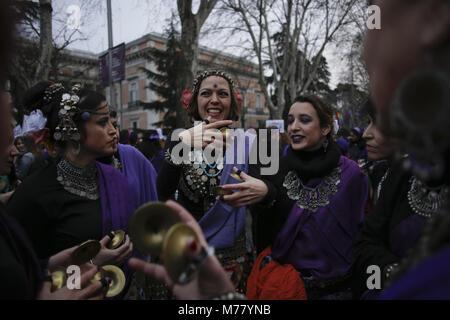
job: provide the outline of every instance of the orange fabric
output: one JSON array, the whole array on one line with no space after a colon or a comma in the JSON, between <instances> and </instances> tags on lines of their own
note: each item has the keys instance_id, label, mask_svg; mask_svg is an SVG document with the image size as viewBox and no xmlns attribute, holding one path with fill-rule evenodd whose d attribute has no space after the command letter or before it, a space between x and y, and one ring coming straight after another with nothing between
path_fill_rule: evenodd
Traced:
<instances>
[{"instance_id":1,"label":"orange fabric","mask_svg":"<svg viewBox=\"0 0 450 320\"><path fill-rule=\"evenodd\" d=\"M298 273L292 265L281 265L275 261L271 261L260 271L260 266L265 256L271 255L271 248L268 247L257 257L247 282L247 298L250 300L307 300L307 297L303 282Z\"/></svg>"}]
</instances>

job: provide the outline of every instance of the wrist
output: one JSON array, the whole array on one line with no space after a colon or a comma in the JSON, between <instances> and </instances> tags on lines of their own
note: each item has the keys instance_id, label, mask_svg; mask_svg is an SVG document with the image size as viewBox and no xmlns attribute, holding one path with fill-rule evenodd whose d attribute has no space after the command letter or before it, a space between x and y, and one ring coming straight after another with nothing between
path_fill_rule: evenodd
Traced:
<instances>
[{"instance_id":1,"label":"wrist","mask_svg":"<svg viewBox=\"0 0 450 320\"><path fill-rule=\"evenodd\" d=\"M213 296L208 299L210 300L247 300L246 296L240 293L233 291L229 291L231 292L228 292Z\"/></svg>"}]
</instances>

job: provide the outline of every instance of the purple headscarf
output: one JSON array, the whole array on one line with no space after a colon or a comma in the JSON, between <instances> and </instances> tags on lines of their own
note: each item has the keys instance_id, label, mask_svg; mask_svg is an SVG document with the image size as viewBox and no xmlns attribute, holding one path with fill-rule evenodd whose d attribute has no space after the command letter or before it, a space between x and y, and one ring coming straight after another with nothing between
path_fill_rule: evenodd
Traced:
<instances>
[{"instance_id":1,"label":"purple headscarf","mask_svg":"<svg viewBox=\"0 0 450 320\"><path fill-rule=\"evenodd\" d=\"M111 231L122 230L128 233L128 224L137 207L136 202L130 191L130 187L126 178L118 170L111 166L96 162L98 173L100 198L102 210L102 227L103 237L110 233ZM121 267L126 277L127 283L124 291L119 295L112 299L115 300L123 298L131 282L131 276L133 272L125 262ZM133 256L142 258L143 255L134 250Z\"/></svg>"},{"instance_id":2,"label":"purple headscarf","mask_svg":"<svg viewBox=\"0 0 450 320\"><path fill-rule=\"evenodd\" d=\"M309 270L314 277L320 281L336 280L348 274L354 261L353 242L361 227L364 216L364 209L368 195L368 184L367 179L357 164L341 155L338 166L342 169L337 193L329 196L329 204L320 208L315 212L301 208L295 203L281 231L278 235L272 247L272 257L281 263L293 265L297 270ZM310 179L307 184L308 187L315 187L322 179Z\"/></svg>"},{"instance_id":3,"label":"purple headscarf","mask_svg":"<svg viewBox=\"0 0 450 320\"><path fill-rule=\"evenodd\" d=\"M118 149L123 173L126 177L136 201L137 206L139 207L147 202L158 201L156 185L156 180L157 174L153 166L147 158L137 149L129 145L118 144Z\"/></svg>"},{"instance_id":4,"label":"purple headscarf","mask_svg":"<svg viewBox=\"0 0 450 320\"><path fill-rule=\"evenodd\" d=\"M245 227L246 219L246 207L236 208L230 206L220 201L216 201L212 208L200 219L199 223L209 244L217 249L221 249L233 247L235 241L242 233ZM234 156L229 147L226 153L226 160L222 174L220 184L237 183L230 175L233 171L233 167L237 167L240 170L246 173L248 172L248 162L250 151L250 147L256 137L252 134L246 134L241 130L235 130ZM244 150L238 150L238 143L235 142L240 139L245 139ZM234 159L233 163L229 163L229 159Z\"/></svg>"}]
</instances>

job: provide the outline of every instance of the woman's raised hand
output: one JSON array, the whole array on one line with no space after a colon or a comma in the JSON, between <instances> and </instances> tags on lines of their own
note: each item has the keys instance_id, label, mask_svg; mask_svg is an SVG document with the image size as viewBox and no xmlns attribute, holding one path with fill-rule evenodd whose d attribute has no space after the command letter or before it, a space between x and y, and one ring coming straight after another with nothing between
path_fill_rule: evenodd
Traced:
<instances>
[{"instance_id":1,"label":"woman's raised hand","mask_svg":"<svg viewBox=\"0 0 450 320\"><path fill-rule=\"evenodd\" d=\"M209 121L210 117L207 120L193 127L182 132L179 136L182 142L196 148L203 148L207 146L215 140L219 138L218 135L217 129L224 127L229 126L233 124L233 120L223 120L211 123ZM224 141L226 137L225 134L220 133Z\"/></svg>"},{"instance_id":2,"label":"woman's raised hand","mask_svg":"<svg viewBox=\"0 0 450 320\"><path fill-rule=\"evenodd\" d=\"M51 292L52 283L49 277L44 283L38 295L38 300L99 300L104 298L109 284L107 279L103 279L100 281L91 282L98 270L96 266L89 264L80 265L81 272L80 283L80 288L69 289L67 285L60 289L54 292Z\"/></svg>"},{"instance_id":3,"label":"woman's raised hand","mask_svg":"<svg viewBox=\"0 0 450 320\"><path fill-rule=\"evenodd\" d=\"M243 172L239 172L239 170L234 166L233 170L243 181L242 183L234 184L229 184L221 186L223 190L240 190L230 195L218 196L215 200L220 200L232 206L237 208L254 204L259 202L264 199L268 192L268 188L266 184L261 180L252 177Z\"/></svg>"},{"instance_id":4,"label":"woman's raised hand","mask_svg":"<svg viewBox=\"0 0 450 320\"><path fill-rule=\"evenodd\" d=\"M198 271L195 275L192 281L184 285L175 284L170 278L162 265L146 262L132 257L129 261L130 267L134 269L142 272L156 279L165 283L172 291L175 296L179 299L187 300L194 299L205 299L234 291L234 287L225 272L220 263L214 255L207 255L202 264L198 267ZM168 201L166 204L177 211L182 221L193 229L198 237L198 241L193 238L187 241L184 252L187 256L194 257L199 256L203 248L207 250L208 246L200 227L197 222L189 213L189 212L180 205L172 201Z\"/></svg>"}]
</instances>

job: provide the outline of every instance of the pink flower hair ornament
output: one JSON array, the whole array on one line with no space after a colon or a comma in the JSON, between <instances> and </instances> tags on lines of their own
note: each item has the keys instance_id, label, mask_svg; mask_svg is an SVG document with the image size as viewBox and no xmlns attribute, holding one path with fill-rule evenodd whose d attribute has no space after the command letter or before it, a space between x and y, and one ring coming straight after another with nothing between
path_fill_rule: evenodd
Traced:
<instances>
[{"instance_id":1,"label":"pink flower hair ornament","mask_svg":"<svg viewBox=\"0 0 450 320\"><path fill-rule=\"evenodd\" d=\"M190 107L192 101L193 95L192 91L188 89L185 89L183 92L180 100L182 105L185 110L188 110Z\"/></svg>"},{"instance_id":2,"label":"pink flower hair ornament","mask_svg":"<svg viewBox=\"0 0 450 320\"><path fill-rule=\"evenodd\" d=\"M241 109L243 100L242 96L238 90L235 90L236 101L238 105L238 108Z\"/></svg>"}]
</instances>

